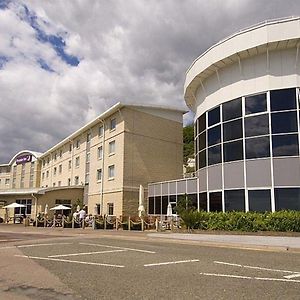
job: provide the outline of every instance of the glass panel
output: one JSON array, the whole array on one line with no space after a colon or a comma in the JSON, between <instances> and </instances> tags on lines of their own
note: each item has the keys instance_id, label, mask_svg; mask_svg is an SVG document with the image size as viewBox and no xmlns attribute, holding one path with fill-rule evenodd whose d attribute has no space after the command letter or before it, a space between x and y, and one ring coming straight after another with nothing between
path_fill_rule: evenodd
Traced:
<instances>
[{"instance_id":1,"label":"glass panel","mask_svg":"<svg viewBox=\"0 0 300 300\"><path fill-rule=\"evenodd\" d=\"M225 207L225 211L245 211L245 195L244 190L225 190L224 193Z\"/></svg>"},{"instance_id":2,"label":"glass panel","mask_svg":"<svg viewBox=\"0 0 300 300\"><path fill-rule=\"evenodd\" d=\"M161 197L159 196L154 198L155 206L155 214L159 215L160 213L161 215Z\"/></svg>"},{"instance_id":3,"label":"glass panel","mask_svg":"<svg viewBox=\"0 0 300 300\"><path fill-rule=\"evenodd\" d=\"M217 145L219 146L216 146L208 148L208 165L211 165L221 163L222 159L221 158L221 145Z\"/></svg>"},{"instance_id":4,"label":"glass panel","mask_svg":"<svg viewBox=\"0 0 300 300\"><path fill-rule=\"evenodd\" d=\"M255 211L260 212L271 211L271 191L269 190L250 190L248 191L249 209L251 211Z\"/></svg>"},{"instance_id":5,"label":"glass panel","mask_svg":"<svg viewBox=\"0 0 300 300\"><path fill-rule=\"evenodd\" d=\"M245 118L245 136L248 137L262 135L268 134L269 132L269 121L268 114L263 114L265 115L261 115L252 117Z\"/></svg>"},{"instance_id":6,"label":"glass panel","mask_svg":"<svg viewBox=\"0 0 300 300\"><path fill-rule=\"evenodd\" d=\"M240 119L226 123L223 124L223 140L226 141L233 140L237 139L242 138L242 119Z\"/></svg>"},{"instance_id":7,"label":"glass panel","mask_svg":"<svg viewBox=\"0 0 300 300\"><path fill-rule=\"evenodd\" d=\"M162 196L162 214L167 214L168 199L168 196Z\"/></svg>"},{"instance_id":8,"label":"glass panel","mask_svg":"<svg viewBox=\"0 0 300 300\"><path fill-rule=\"evenodd\" d=\"M270 97L271 111L276 111L285 110L296 109L296 93L294 88L292 89L284 89L280 90L270 91Z\"/></svg>"},{"instance_id":9,"label":"glass panel","mask_svg":"<svg viewBox=\"0 0 300 300\"><path fill-rule=\"evenodd\" d=\"M238 141L228 143L224 143L223 147L224 151L224 161L226 162L238 160L242 160L243 158L243 144L242 140Z\"/></svg>"},{"instance_id":10,"label":"glass panel","mask_svg":"<svg viewBox=\"0 0 300 300\"><path fill-rule=\"evenodd\" d=\"M265 137L261 137L257 138L246 139L246 158L249 159L256 158L269 157L270 155L270 149L269 136Z\"/></svg>"},{"instance_id":11,"label":"glass panel","mask_svg":"<svg viewBox=\"0 0 300 300\"><path fill-rule=\"evenodd\" d=\"M197 133L199 133L206 129L206 115L205 113L199 117L198 120L198 126L199 132Z\"/></svg>"},{"instance_id":12,"label":"glass panel","mask_svg":"<svg viewBox=\"0 0 300 300\"><path fill-rule=\"evenodd\" d=\"M208 126L211 126L220 122L220 107L217 107L212 110L208 112Z\"/></svg>"},{"instance_id":13,"label":"glass panel","mask_svg":"<svg viewBox=\"0 0 300 300\"><path fill-rule=\"evenodd\" d=\"M206 131L204 131L201 135L200 133L199 142L199 149L200 151L205 148L206 148Z\"/></svg>"},{"instance_id":14,"label":"glass panel","mask_svg":"<svg viewBox=\"0 0 300 300\"><path fill-rule=\"evenodd\" d=\"M199 196L199 207L200 205L199 209L202 210L207 211L207 194L206 192L204 193L200 193Z\"/></svg>"},{"instance_id":15,"label":"glass panel","mask_svg":"<svg viewBox=\"0 0 300 300\"><path fill-rule=\"evenodd\" d=\"M209 193L209 198L210 210L211 212L216 211L222 211L222 192L211 192L213 193Z\"/></svg>"},{"instance_id":16,"label":"glass panel","mask_svg":"<svg viewBox=\"0 0 300 300\"><path fill-rule=\"evenodd\" d=\"M281 188L276 188L274 189L275 193L275 209L278 210L285 210L283 209L292 210L300 210L300 188L285 188L279 189Z\"/></svg>"},{"instance_id":17,"label":"glass panel","mask_svg":"<svg viewBox=\"0 0 300 300\"><path fill-rule=\"evenodd\" d=\"M208 130L208 144L209 146L220 143L221 141L221 125L218 125Z\"/></svg>"},{"instance_id":18,"label":"glass panel","mask_svg":"<svg viewBox=\"0 0 300 300\"><path fill-rule=\"evenodd\" d=\"M240 117L242 116L242 102L241 98L237 99L236 99L223 104L222 110L223 120L224 121L225 121Z\"/></svg>"},{"instance_id":19,"label":"glass panel","mask_svg":"<svg viewBox=\"0 0 300 300\"><path fill-rule=\"evenodd\" d=\"M297 134L294 134L290 135L276 135L272 136L272 144L273 156L296 156L299 154L298 145L298 136Z\"/></svg>"},{"instance_id":20,"label":"glass panel","mask_svg":"<svg viewBox=\"0 0 300 300\"><path fill-rule=\"evenodd\" d=\"M250 96L245 98L245 111L246 115L254 113L263 112L267 110L267 106L266 95L265 93L263 94Z\"/></svg>"},{"instance_id":21,"label":"glass panel","mask_svg":"<svg viewBox=\"0 0 300 300\"><path fill-rule=\"evenodd\" d=\"M197 194L189 194L187 195L189 200L191 203L192 207L195 207L193 208L198 209L198 203Z\"/></svg>"},{"instance_id":22,"label":"glass panel","mask_svg":"<svg viewBox=\"0 0 300 300\"><path fill-rule=\"evenodd\" d=\"M201 168L206 166L206 150L203 150L203 151L199 153L199 167Z\"/></svg>"},{"instance_id":23,"label":"glass panel","mask_svg":"<svg viewBox=\"0 0 300 300\"><path fill-rule=\"evenodd\" d=\"M172 202L176 202L176 195L170 195L169 197L169 201Z\"/></svg>"},{"instance_id":24,"label":"glass panel","mask_svg":"<svg viewBox=\"0 0 300 300\"><path fill-rule=\"evenodd\" d=\"M298 129L297 124L297 115L296 111L292 112L271 113L272 129L272 133L280 133L297 132Z\"/></svg>"}]
</instances>

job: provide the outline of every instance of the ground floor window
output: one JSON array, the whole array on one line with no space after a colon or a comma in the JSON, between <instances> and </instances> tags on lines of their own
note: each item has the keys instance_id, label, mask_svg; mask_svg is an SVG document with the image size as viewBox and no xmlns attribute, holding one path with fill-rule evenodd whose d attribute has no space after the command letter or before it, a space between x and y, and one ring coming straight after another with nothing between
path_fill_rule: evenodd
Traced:
<instances>
[{"instance_id":1,"label":"ground floor window","mask_svg":"<svg viewBox=\"0 0 300 300\"><path fill-rule=\"evenodd\" d=\"M15 214L18 215L16 214L26 215L30 215L32 210L32 199L18 199L17 198L16 203L20 204L25 205L25 207L17 208L15 208Z\"/></svg>"},{"instance_id":2,"label":"ground floor window","mask_svg":"<svg viewBox=\"0 0 300 300\"><path fill-rule=\"evenodd\" d=\"M300 188L276 188L274 189L275 199L275 209L278 210L300 210Z\"/></svg>"},{"instance_id":3,"label":"ground floor window","mask_svg":"<svg viewBox=\"0 0 300 300\"><path fill-rule=\"evenodd\" d=\"M222 211L222 192L212 192L210 193L209 194L209 209L211 212L218 211Z\"/></svg>"},{"instance_id":4,"label":"ground floor window","mask_svg":"<svg viewBox=\"0 0 300 300\"><path fill-rule=\"evenodd\" d=\"M108 215L114 215L114 204L112 203L108 203L107 206Z\"/></svg>"},{"instance_id":5,"label":"ground floor window","mask_svg":"<svg viewBox=\"0 0 300 300\"><path fill-rule=\"evenodd\" d=\"M249 211L255 211L260 212L271 211L271 190L267 189L263 190L250 190L248 191Z\"/></svg>"}]
</instances>

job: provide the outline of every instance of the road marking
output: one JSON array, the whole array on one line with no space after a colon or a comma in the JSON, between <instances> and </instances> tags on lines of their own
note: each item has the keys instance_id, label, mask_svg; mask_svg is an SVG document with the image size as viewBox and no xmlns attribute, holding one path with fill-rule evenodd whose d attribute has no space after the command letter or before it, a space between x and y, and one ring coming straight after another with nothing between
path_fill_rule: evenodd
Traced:
<instances>
[{"instance_id":1,"label":"road marking","mask_svg":"<svg viewBox=\"0 0 300 300\"><path fill-rule=\"evenodd\" d=\"M300 280L293 280L277 278L271 278L255 277L243 276L228 274L209 273L200 273L200 275L218 277L224 277L241 279L254 280L271 281L288 282L296 283L300 283Z\"/></svg>"},{"instance_id":2,"label":"road marking","mask_svg":"<svg viewBox=\"0 0 300 300\"><path fill-rule=\"evenodd\" d=\"M8 249L23 248L31 247L48 246L52 246L69 245L73 243L48 243L46 244L33 244L12 246L0 247L0 250Z\"/></svg>"},{"instance_id":3,"label":"road marking","mask_svg":"<svg viewBox=\"0 0 300 300\"><path fill-rule=\"evenodd\" d=\"M96 246L110 248L121 249L133 251L147 253L154 254L157 252L146 250L137 249L131 248L121 247L106 245L100 244L84 243L78 243L82 245Z\"/></svg>"},{"instance_id":4,"label":"road marking","mask_svg":"<svg viewBox=\"0 0 300 300\"><path fill-rule=\"evenodd\" d=\"M76 264L94 265L98 266L102 266L119 268L123 268L126 266L121 265L117 265L101 263L87 262L70 260L54 258L43 257L39 257L22 255L15 255L16 257L20 257L33 259L42 260L54 261L61 262L66 262Z\"/></svg>"},{"instance_id":5,"label":"road marking","mask_svg":"<svg viewBox=\"0 0 300 300\"><path fill-rule=\"evenodd\" d=\"M284 277L288 279L300 277L300 273L298 273L294 274L285 276Z\"/></svg>"},{"instance_id":6,"label":"road marking","mask_svg":"<svg viewBox=\"0 0 300 300\"><path fill-rule=\"evenodd\" d=\"M112 250L102 251L92 252L78 253L66 254L56 255L52 255L48 256L49 258L56 257L63 257L74 256L87 255L100 254L111 253L120 252L124 252L128 250L118 249L120 250Z\"/></svg>"},{"instance_id":7,"label":"road marking","mask_svg":"<svg viewBox=\"0 0 300 300\"><path fill-rule=\"evenodd\" d=\"M269 271L277 272L288 273L296 273L298 274L299 272L287 270L275 269L267 268L256 266L243 265L231 263L218 261L214 261L214 263L219 264L234 266L239 267L253 269Z\"/></svg>"},{"instance_id":8,"label":"road marking","mask_svg":"<svg viewBox=\"0 0 300 300\"><path fill-rule=\"evenodd\" d=\"M197 259L193 259L195 260L189 260L175 261L167 262L157 263L149 264L145 264L144 267L150 267L154 266L167 265L175 264L186 263L195 262L199 262L199 260Z\"/></svg>"}]
</instances>

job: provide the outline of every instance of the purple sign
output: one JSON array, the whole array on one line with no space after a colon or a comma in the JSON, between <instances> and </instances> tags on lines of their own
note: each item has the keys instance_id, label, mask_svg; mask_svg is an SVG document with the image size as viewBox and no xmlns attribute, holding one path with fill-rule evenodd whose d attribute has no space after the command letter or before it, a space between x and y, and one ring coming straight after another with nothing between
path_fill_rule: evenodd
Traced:
<instances>
[{"instance_id":1,"label":"purple sign","mask_svg":"<svg viewBox=\"0 0 300 300\"><path fill-rule=\"evenodd\" d=\"M26 155L23 155L16 158L16 163L17 165L22 164L26 164L24 163L31 162L32 160L32 155L28 155L30 154Z\"/></svg>"}]
</instances>

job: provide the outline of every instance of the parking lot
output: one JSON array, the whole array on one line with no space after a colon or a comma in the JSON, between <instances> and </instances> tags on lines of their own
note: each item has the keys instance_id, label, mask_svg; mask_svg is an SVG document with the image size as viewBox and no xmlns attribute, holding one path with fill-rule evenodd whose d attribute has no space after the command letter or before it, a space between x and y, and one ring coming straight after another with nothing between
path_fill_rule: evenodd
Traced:
<instances>
[{"instance_id":1,"label":"parking lot","mask_svg":"<svg viewBox=\"0 0 300 300\"><path fill-rule=\"evenodd\" d=\"M186 297L193 299L299 299L300 283L300 253L261 251L207 247L194 244L165 241L157 241L137 238L131 239L118 239L105 236L97 238L86 236L79 236L70 238L55 238L45 241L41 240L32 244L25 241L9 253L9 249L0 246L0 258L3 251L17 263L33 262L32 267L39 266L56 276L66 286L74 292L71 298L77 296L83 299L152 299L156 298L171 299L179 299ZM30 270L23 272L24 276L30 276ZM65 295L56 299L67 299ZM39 293L39 299L48 299L43 297ZM30 293L31 299L36 299Z\"/></svg>"}]
</instances>

